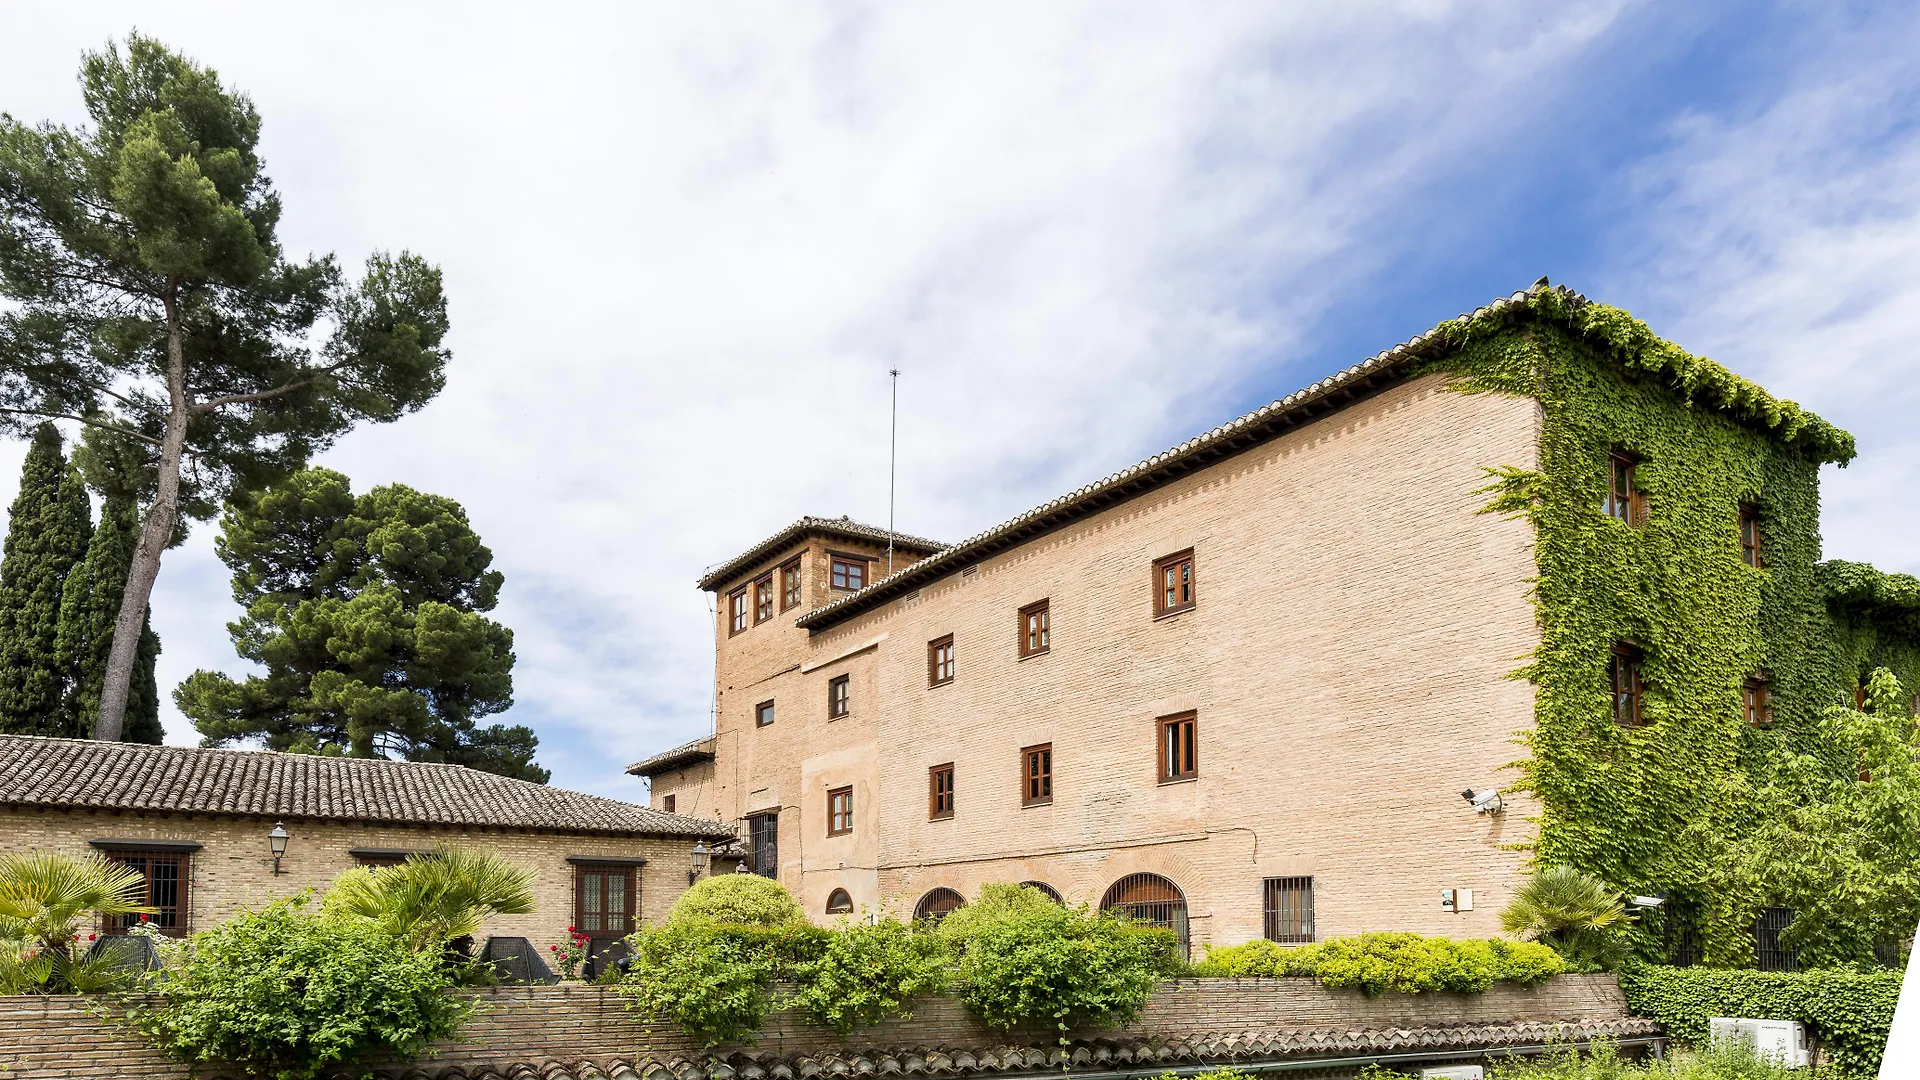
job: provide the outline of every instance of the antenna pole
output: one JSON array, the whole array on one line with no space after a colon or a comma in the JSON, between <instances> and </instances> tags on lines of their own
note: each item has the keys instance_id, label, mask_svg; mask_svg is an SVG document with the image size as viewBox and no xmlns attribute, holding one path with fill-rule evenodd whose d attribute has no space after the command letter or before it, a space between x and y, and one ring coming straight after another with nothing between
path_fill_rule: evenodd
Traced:
<instances>
[{"instance_id":1,"label":"antenna pole","mask_svg":"<svg viewBox=\"0 0 1920 1080\"><path fill-rule=\"evenodd\" d=\"M891 403L889 471L888 559L888 574L892 575L894 568L895 496L895 485L897 454L897 389L900 369L889 369L889 374L892 381Z\"/></svg>"}]
</instances>

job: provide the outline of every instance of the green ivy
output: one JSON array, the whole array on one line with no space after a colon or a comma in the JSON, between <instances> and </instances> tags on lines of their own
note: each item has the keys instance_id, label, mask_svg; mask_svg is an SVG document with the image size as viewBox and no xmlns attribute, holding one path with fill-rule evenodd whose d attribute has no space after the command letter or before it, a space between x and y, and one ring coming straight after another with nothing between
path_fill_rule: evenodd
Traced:
<instances>
[{"instance_id":1,"label":"green ivy","mask_svg":"<svg viewBox=\"0 0 1920 1080\"><path fill-rule=\"evenodd\" d=\"M1621 984L1633 1013L1658 1020L1676 1040L1696 1044L1706 1042L1710 1017L1741 1017L1799 1021L1807 1026L1841 1074L1854 1077L1873 1077L1878 1071L1901 986L1902 974L1891 971L1865 973L1831 970L1792 973L1649 967L1622 975Z\"/></svg>"},{"instance_id":2,"label":"green ivy","mask_svg":"<svg viewBox=\"0 0 1920 1080\"><path fill-rule=\"evenodd\" d=\"M1535 686L1534 725L1518 737L1527 749L1518 786L1537 795L1542 806L1533 852L1538 863L1575 865L1623 890L1672 893L1671 911L1694 911L1708 963L1734 966L1752 963L1752 922L1776 898L1728 878L1725 846L1757 823L1753 791L1785 751L1817 752L1824 709L1847 698L1871 665L1887 665L1910 686L1920 664L1912 630L1919 591L1865 568L1820 564L1818 470L1854 456L1852 436L1715 364L1660 339L1627 313L1560 290L1538 290L1523 301L1444 324L1423 340L1427 370L1449 374L1460 392L1520 395L1541 403L1538 464L1489 462L1488 511L1523 517L1532 525L1537 573L1533 589L1542 646L1517 673ZM1612 722L1607 663L1621 641L1644 650L1645 725L1628 729ZM1602 513L1610 453L1634 454L1647 520L1632 526ZM1743 722L1741 688L1755 672L1765 672L1773 694L1774 722L1764 729ZM1737 514L1742 503L1756 506L1764 533L1764 569L1742 562ZM1652 954L1658 918L1639 924L1640 947Z\"/></svg>"}]
</instances>

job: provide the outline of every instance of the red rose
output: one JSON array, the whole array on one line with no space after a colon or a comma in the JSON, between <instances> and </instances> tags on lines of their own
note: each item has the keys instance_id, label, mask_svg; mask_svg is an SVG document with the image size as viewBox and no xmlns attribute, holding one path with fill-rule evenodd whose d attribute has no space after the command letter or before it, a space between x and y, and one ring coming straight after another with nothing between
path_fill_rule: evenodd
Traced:
<instances>
[{"instance_id":1,"label":"red rose","mask_svg":"<svg viewBox=\"0 0 1920 1080\"><path fill-rule=\"evenodd\" d=\"M88 934L88 941L93 941L97 939L97 935L93 934Z\"/></svg>"}]
</instances>

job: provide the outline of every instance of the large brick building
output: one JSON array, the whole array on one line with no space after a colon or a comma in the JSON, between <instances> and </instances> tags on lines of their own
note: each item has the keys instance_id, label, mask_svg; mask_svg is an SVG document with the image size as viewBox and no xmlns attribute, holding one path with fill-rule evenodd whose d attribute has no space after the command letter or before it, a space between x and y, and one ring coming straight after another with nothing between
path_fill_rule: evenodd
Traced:
<instances>
[{"instance_id":1,"label":"large brick building","mask_svg":"<svg viewBox=\"0 0 1920 1080\"><path fill-rule=\"evenodd\" d=\"M816 918L847 909L934 915L991 881L1039 882L1069 901L1121 906L1181 928L1193 942L1301 940L1379 929L1487 936L1521 878L1542 807L1512 789L1518 737L1534 722L1537 687L1512 675L1544 641L1531 590L1540 567L1528 522L1485 512L1490 468L1539 470L1545 405L1529 393L1464 392L1445 367L1447 335L1426 335L952 546L840 520L807 517L716 568L698 583L717 597L715 723L712 735L635 764L657 808L738 823L757 869L786 883ZM1769 428L1748 403L1727 403L1714 420L1757 437L1794 483L1813 484L1821 458L1798 434ZM1639 527L1640 489L1615 491L1605 443L1580 467L1596 526ZM1461 320L1526 336L1543 284ZM1543 364L1597 363L1607 379L1640 380L1593 345L1593 356L1550 353ZM1596 720L1606 720L1614 659L1592 656ZM1728 502L1725 541L1712 558L1742 559L1736 506ZM1499 812L1482 812L1461 794L1503 788ZM1739 676L1725 690L1726 730L1738 723ZM1672 415L1702 408L1675 383ZM1559 289L1561 310L1587 302Z\"/></svg>"}]
</instances>

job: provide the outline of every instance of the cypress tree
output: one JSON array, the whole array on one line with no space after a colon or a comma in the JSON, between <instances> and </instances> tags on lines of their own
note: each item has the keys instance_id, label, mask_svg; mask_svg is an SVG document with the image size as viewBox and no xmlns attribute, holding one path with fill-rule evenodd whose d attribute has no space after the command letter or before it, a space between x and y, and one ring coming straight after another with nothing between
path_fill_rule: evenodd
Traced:
<instances>
[{"instance_id":1,"label":"cypress tree","mask_svg":"<svg viewBox=\"0 0 1920 1080\"><path fill-rule=\"evenodd\" d=\"M91 528L90 509L84 485L76 472L68 467L58 431L49 423L37 428L23 468L20 490L11 508L4 555L0 557L0 731L19 734L68 734L62 715L67 678L56 651L64 580L84 557Z\"/></svg>"},{"instance_id":2,"label":"cypress tree","mask_svg":"<svg viewBox=\"0 0 1920 1080\"><path fill-rule=\"evenodd\" d=\"M89 544L83 562L68 576L62 595L57 653L60 666L68 675L68 694L62 718L68 735L85 738L94 726L126 579L139 534L138 511L131 497L114 493L103 504L100 523ZM157 744L161 741L155 664L160 646L148 620L137 652L133 686L130 695L125 741Z\"/></svg>"}]
</instances>

